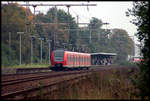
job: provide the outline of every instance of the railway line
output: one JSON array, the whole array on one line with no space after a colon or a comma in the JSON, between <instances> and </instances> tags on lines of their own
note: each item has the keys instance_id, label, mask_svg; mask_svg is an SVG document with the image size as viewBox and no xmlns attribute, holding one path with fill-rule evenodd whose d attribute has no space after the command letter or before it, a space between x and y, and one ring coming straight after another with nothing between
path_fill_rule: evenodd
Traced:
<instances>
[{"instance_id":1,"label":"railway line","mask_svg":"<svg viewBox=\"0 0 150 101\"><path fill-rule=\"evenodd\" d=\"M94 72L106 70L118 68L120 69L125 68L133 69L129 67L113 66L94 66L89 69L91 70L87 70L69 71L63 71L55 72L51 71L43 73L36 73L30 74L32 73L26 74L22 74L6 75L2 75L2 80L1 87L2 85L1 94L3 95L1 95L3 99L29 99L34 97L35 99L37 96L37 92L38 92L42 89L43 94L45 94L52 91L56 90L60 88L60 85L64 85L61 87L67 87L67 85L72 84L79 81L80 80L84 79L88 76Z\"/></svg>"},{"instance_id":2,"label":"railway line","mask_svg":"<svg viewBox=\"0 0 150 101\"><path fill-rule=\"evenodd\" d=\"M23 74L25 75L21 75L21 76L20 78L20 74L14 76L16 77L15 80L12 74L11 79L9 75L9 77L7 76L8 77L2 76L2 81L1 85L3 86L15 84L25 82L37 80L39 80L49 77L54 77L67 75L81 73L81 71L75 71L76 72L68 72L70 73L66 72L50 72L40 73L36 73L28 75ZM82 71L82 72L86 72L84 71ZM18 75L18 79L17 77Z\"/></svg>"},{"instance_id":3,"label":"railway line","mask_svg":"<svg viewBox=\"0 0 150 101\"><path fill-rule=\"evenodd\" d=\"M51 88L50 92L51 91L57 89L57 87L55 87L62 83L67 82L73 82L82 78L88 75L89 74L91 73L87 71L71 71L69 72L58 72L50 74L51 73L44 74L46 75L40 75L42 74L37 75L37 74L30 77L16 79L12 80L14 79L8 80L2 80L2 89L1 94L2 92L2 98L7 99L17 99L18 96L22 96L18 98L21 99L23 99L25 95L29 97L31 95L35 96L36 93L39 89L39 82L42 83L42 86L44 90L46 86L47 87ZM27 95L24 93L28 92L28 94Z\"/></svg>"}]
</instances>

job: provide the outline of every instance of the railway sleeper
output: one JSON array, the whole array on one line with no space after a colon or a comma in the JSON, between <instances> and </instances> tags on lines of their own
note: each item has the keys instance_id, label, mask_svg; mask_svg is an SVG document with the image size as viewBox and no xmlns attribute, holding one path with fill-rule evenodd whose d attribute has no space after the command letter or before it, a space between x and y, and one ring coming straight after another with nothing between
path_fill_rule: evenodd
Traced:
<instances>
[{"instance_id":1,"label":"railway sleeper","mask_svg":"<svg viewBox=\"0 0 150 101\"><path fill-rule=\"evenodd\" d=\"M26 99L35 98L39 96L38 92L42 89L45 89L41 91L43 92L41 93L46 94L53 91L60 89L60 84L61 85L64 85L62 86L61 87L66 87L70 84L75 83L81 80L86 78L89 74L90 73L83 73L85 74L81 74L75 77L73 77L70 79L68 79L57 82L50 84L44 86L44 85L41 87L37 87L26 89L25 89L18 91L7 94L3 94L2 97L4 99L15 99L19 100L22 99Z\"/></svg>"}]
</instances>

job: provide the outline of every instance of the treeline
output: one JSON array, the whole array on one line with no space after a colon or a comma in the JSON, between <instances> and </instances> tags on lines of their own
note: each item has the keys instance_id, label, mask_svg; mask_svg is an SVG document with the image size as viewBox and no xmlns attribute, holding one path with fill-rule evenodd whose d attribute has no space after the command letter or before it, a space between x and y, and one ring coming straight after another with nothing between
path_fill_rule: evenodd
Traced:
<instances>
[{"instance_id":1,"label":"treeline","mask_svg":"<svg viewBox=\"0 0 150 101\"><path fill-rule=\"evenodd\" d=\"M20 46L20 35L16 33L19 32L23 32L25 33L21 35L21 40L22 48L21 46L22 54L22 62L23 64L27 64L31 63L31 39L33 43L33 63L37 63L40 62L41 48L41 40L39 40L39 38L43 38L42 45L42 53L43 63L48 63L49 50L48 45L48 40L51 40L51 51L55 49L61 48L65 48L67 50L93 53L96 52L106 52L117 53L117 55L115 61L116 63L120 63L126 60L128 55L134 55L133 42L132 40L129 36L127 32L123 29L118 29L118 28L110 30L111 29L103 29L102 27L104 24L102 20L94 17L90 20L90 22L87 27L79 27L79 26L75 20L75 18L71 15L64 11L60 9L50 8L46 14L41 13L34 15L30 10L23 7L19 7L18 4L11 3L9 4L2 4L1 7L1 18L2 22L1 23L1 30L1 42L2 52L1 50L2 64L0 65L6 66L10 65L19 64L20 49L19 44ZM57 19L55 16L57 11ZM55 22L57 22L57 26L56 24ZM91 34L91 39L90 37ZM30 37L33 36L35 37Z\"/></svg>"},{"instance_id":2,"label":"treeline","mask_svg":"<svg viewBox=\"0 0 150 101\"><path fill-rule=\"evenodd\" d=\"M132 9L128 9L127 13L126 11L127 16L134 16L134 19L131 20L131 24L132 23L137 26L137 32L136 34L140 42L142 43L141 48L142 61L140 62L138 66L140 71L133 76L133 83L136 89L137 87L139 91L136 90L134 94L134 95L139 97L143 100L149 100L150 98L150 91L149 86L150 74L149 76L150 70L150 44L149 46L150 41L149 24L149 1L134 1L133 3L133 7Z\"/></svg>"}]
</instances>

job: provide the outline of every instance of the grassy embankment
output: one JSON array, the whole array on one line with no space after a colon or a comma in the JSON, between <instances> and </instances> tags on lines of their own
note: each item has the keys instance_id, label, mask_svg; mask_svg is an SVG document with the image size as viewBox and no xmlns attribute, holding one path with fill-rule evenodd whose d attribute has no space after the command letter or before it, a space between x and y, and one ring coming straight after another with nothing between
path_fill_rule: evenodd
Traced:
<instances>
[{"instance_id":1,"label":"grassy embankment","mask_svg":"<svg viewBox=\"0 0 150 101\"><path fill-rule=\"evenodd\" d=\"M139 90L135 89L135 88L131 81L133 81L130 79L132 79L134 75L137 71L132 71L132 70L128 68L125 68L121 69L115 69L99 71L95 73L94 73L85 79L81 81L76 84L71 85L67 87L59 89L58 91L55 91L47 95L39 95L42 96L42 99L140 99L134 96L134 94L135 90L136 92ZM67 84L62 84L64 85L59 85L62 86ZM41 99L40 97L36 99Z\"/></svg>"},{"instance_id":2,"label":"grassy embankment","mask_svg":"<svg viewBox=\"0 0 150 101\"><path fill-rule=\"evenodd\" d=\"M20 65L6 66L0 66L3 68L36 68L45 67L49 67L51 65L47 63L48 64L24 64Z\"/></svg>"}]
</instances>

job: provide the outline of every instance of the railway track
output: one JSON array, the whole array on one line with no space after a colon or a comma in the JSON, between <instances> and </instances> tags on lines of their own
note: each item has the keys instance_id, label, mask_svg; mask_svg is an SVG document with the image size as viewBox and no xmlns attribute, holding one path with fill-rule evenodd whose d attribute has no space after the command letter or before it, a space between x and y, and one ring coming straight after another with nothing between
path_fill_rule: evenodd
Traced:
<instances>
[{"instance_id":1,"label":"railway track","mask_svg":"<svg viewBox=\"0 0 150 101\"><path fill-rule=\"evenodd\" d=\"M26 75L26 76L28 76L26 77L22 77L25 76L25 75L20 75L22 76L21 78L12 79L4 80L4 77L1 84L3 86L15 84L29 81L39 80L49 77L50 78L54 77L67 75L80 73L80 71L75 71L77 72L58 72L60 73L56 72L50 73L52 72L46 73L48 72L42 73L35 73L34 75L32 74L28 75L30 76ZM15 76L19 76L19 75L15 75ZM83 72L85 72L84 70Z\"/></svg>"},{"instance_id":2,"label":"railway track","mask_svg":"<svg viewBox=\"0 0 150 101\"><path fill-rule=\"evenodd\" d=\"M118 68L125 68L127 67L115 66L99 66L101 67L95 66L89 70L71 71L51 72L36 73L30 74L32 73L26 74L22 74L8 75L2 76L2 80L1 87L2 85L1 93L1 97L4 99L23 99L35 97L37 96L37 92L41 90L41 86L42 86L42 90L45 95L48 92L52 92L50 91L56 90L60 87L58 86L62 84L66 85L63 87L67 87L67 85L72 84L70 83L76 82L85 78L92 73L98 71L111 69ZM93 69L94 68L96 69Z\"/></svg>"},{"instance_id":3,"label":"railway track","mask_svg":"<svg viewBox=\"0 0 150 101\"><path fill-rule=\"evenodd\" d=\"M8 80L2 81L2 95L1 95L3 99L24 99L26 95L27 97L28 95L28 99L32 94L32 97L37 95L36 94L35 92L36 92L40 89L38 85L39 85L39 80L42 84L43 89L48 88L50 88L49 92L50 91L55 90L57 89L56 85L57 86L65 82L72 82L77 81L84 78L86 76L90 74L92 72L84 71L75 71L71 72L68 72L70 73L65 72L50 74L34 76L20 79ZM25 86L22 86L23 85Z\"/></svg>"}]
</instances>

